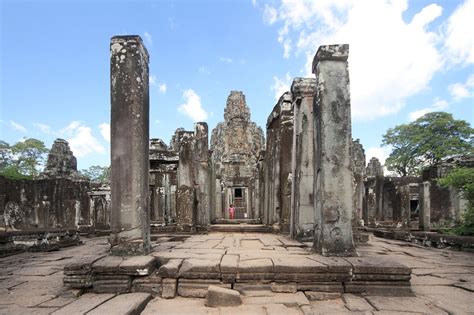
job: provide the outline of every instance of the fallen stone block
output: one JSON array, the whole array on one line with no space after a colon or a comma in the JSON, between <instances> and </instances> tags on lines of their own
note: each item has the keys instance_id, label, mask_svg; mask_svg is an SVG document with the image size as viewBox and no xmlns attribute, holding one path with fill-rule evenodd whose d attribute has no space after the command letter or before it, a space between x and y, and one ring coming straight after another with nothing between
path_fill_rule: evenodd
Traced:
<instances>
[{"instance_id":1,"label":"fallen stone block","mask_svg":"<svg viewBox=\"0 0 474 315\"><path fill-rule=\"evenodd\" d=\"M242 303L241 297L239 292L234 290L220 287L211 285L208 289L206 297L206 306L213 307L226 307L237 306Z\"/></svg>"}]
</instances>

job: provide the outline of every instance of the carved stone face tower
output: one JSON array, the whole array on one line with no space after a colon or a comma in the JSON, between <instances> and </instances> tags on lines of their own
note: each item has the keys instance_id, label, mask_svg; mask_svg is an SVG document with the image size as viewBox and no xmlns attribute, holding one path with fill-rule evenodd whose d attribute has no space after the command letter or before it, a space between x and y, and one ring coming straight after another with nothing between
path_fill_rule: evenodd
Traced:
<instances>
[{"instance_id":1,"label":"carved stone face tower","mask_svg":"<svg viewBox=\"0 0 474 315\"><path fill-rule=\"evenodd\" d=\"M255 190L255 168L259 152L264 148L264 140L263 131L254 122L250 121L250 110L246 103L245 96L241 91L231 91L227 101L224 113L224 122L219 123L213 131L211 138L211 144L214 182L215 186L215 217L220 218L226 215L226 210L230 204L234 204L236 208L235 219L254 218L256 209L254 200L257 196Z\"/></svg>"}]
</instances>

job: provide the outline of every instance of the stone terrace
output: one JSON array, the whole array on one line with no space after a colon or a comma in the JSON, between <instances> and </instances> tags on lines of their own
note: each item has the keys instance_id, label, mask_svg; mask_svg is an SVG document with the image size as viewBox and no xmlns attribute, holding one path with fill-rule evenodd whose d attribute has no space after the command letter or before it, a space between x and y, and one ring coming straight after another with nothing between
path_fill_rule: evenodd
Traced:
<instances>
[{"instance_id":1,"label":"stone terrace","mask_svg":"<svg viewBox=\"0 0 474 315\"><path fill-rule=\"evenodd\" d=\"M474 298L474 254L444 250L428 249L407 243L371 238L368 245L357 247L363 261L375 262L379 260L401 263L412 268L411 280L413 295L404 297L380 296L376 288L362 295L342 292L341 286L334 283L317 287L303 286L296 280L303 279L304 269L292 271L295 278L288 279L286 270L279 271L284 262L290 271L300 261L306 261L314 273L305 274L310 276L330 273L328 269L333 268L336 275L344 273L347 263L327 264L327 260L343 261L347 259L323 258L311 254L304 245L281 236L266 234L251 234L213 233L206 235L158 237L154 243L153 257L163 264L154 271L129 269L127 263L121 262L122 269L134 274L153 274L140 280L139 275L130 283L132 290L140 288L151 293L107 294L86 293L82 290L69 289L63 285L63 268L94 257L97 262L105 255L109 247L105 238L85 239L85 245L48 253L24 253L0 259L0 314L48 314L54 312L68 314L100 313L129 314L138 313L144 309L143 314L159 313L170 314L275 314L279 313L292 314L344 313L361 312L365 314L399 312L434 314L456 313L463 314L471 312ZM241 291L243 304L237 307L225 308L209 308L204 305L206 299L190 297L202 296L209 284L228 286L235 275L234 289ZM122 285L129 282L102 275L102 281L98 285L99 290ZM357 273L363 274L364 269L353 261L358 258L350 258L355 282ZM160 294L166 297L178 295L175 299L164 299ZM266 280L245 279L259 277ZM233 267L237 258L237 270ZM223 278L217 279L218 273ZM374 286L380 281L373 281ZM255 269L251 273L248 268ZM356 285L354 290L361 287Z\"/></svg>"},{"instance_id":2,"label":"stone terrace","mask_svg":"<svg viewBox=\"0 0 474 315\"><path fill-rule=\"evenodd\" d=\"M127 257L96 255L88 255L71 264L67 264L64 269L64 283L72 288L83 289L97 293L115 293L144 292L168 298L173 298L177 295L184 297L205 297L210 284L240 291L269 289L275 292L304 292L359 293L372 292L381 295L410 295L410 269L404 265L381 256L345 257L326 257L316 254L303 243L291 239L287 237L270 234L242 233L211 233L202 235L162 236L155 236L152 252L146 256L135 256Z\"/></svg>"}]
</instances>

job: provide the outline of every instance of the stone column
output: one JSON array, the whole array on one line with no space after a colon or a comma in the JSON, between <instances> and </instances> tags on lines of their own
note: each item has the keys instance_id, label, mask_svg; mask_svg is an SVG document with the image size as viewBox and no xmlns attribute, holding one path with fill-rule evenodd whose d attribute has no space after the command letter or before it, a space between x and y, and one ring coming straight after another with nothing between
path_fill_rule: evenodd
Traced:
<instances>
[{"instance_id":1,"label":"stone column","mask_svg":"<svg viewBox=\"0 0 474 315\"><path fill-rule=\"evenodd\" d=\"M431 202L430 201L430 186L431 186L429 181L424 181L419 187L419 229L423 231L430 231L431 227L430 222Z\"/></svg>"},{"instance_id":2,"label":"stone column","mask_svg":"<svg viewBox=\"0 0 474 315\"><path fill-rule=\"evenodd\" d=\"M291 87L291 91L293 100L294 116L294 124L292 162L292 174L293 178L292 191L292 211L293 221L291 233L292 237L302 240L312 239L314 235L315 213L314 208L315 204L313 187L314 183L314 146L313 142L314 134L314 123L313 102L316 91L316 79L310 78L295 78Z\"/></svg>"},{"instance_id":3,"label":"stone column","mask_svg":"<svg viewBox=\"0 0 474 315\"><path fill-rule=\"evenodd\" d=\"M279 145L281 149L280 160L280 179L281 215L280 219L281 231L284 233L288 233L290 229L291 201L292 161L292 153L291 153L293 138L293 121L294 123L293 114L293 106L291 96L289 93L284 93L280 102L280 141Z\"/></svg>"},{"instance_id":4,"label":"stone column","mask_svg":"<svg viewBox=\"0 0 474 315\"><path fill-rule=\"evenodd\" d=\"M366 175L366 169L365 165L366 161L364 149L357 138L356 140L352 141L352 156L353 178L354 183L353 200L353 207L352 226L359 226L362 218L363 201L364 193L365 193L364 178Z\"/></svg>"},{"instance_id":5,"label":"stone column","mask_svg":"<svg viewBox=\"0 0 474 315\"><path fill-rule=\"evenodd\" d=\"M366 225L371 226L376 226L376 221L380 221L382 218L382 204L383 200L382 196L383 192L383 178L384 180L383 168L381 164L377 158L372 157L368 164L366 169L367 179L366 191L367 205L363 215L364 219Z\"/></svg>"},{"instance_id":6,"label":"stone column","mask_svg":"<svg viewBox=\"0 0 474 315\"><path fill-rule=\"evenodd\" d=\"M356 254L353 240L351 223L353 186L351 164L351 121L348 60L349 45L331 45L327 46L320 46L313 60L313 71L316 75L317 85L316 99L314 113L315 129L314 146L316 154L315 184L316 208L316 217L320 220L315 228L314 247L319 253L329 256L351 256Z\"/></svg>"},{"instance_id":7,"label":"stone column","mask_svg":"<svg viewBox=\"0 0 474 315\"><path fill-rule=\"evenodd\" d=\"M210 187L209 164L208 132L208 125L204 122L199 122L195 124L195 150L194 154L195 162L195 177L197 188L196 192L198 204L197 205L197 214L198 212L197 223L200 225L206 225L210 224L210 215L209 211L210 197Z\"/></svg>"},{"instance_id":8,"label":"stone column","mask_svg":"<svg viewBox=\"0 0 474 315\"><path fill-rule=\"evenodd\" d=\"M408 185L403 185L399 187L397 187L399 191L398 190L400 201L400 223L401 223L403 227L410 227L410 218L411 214L410 209L410 186Z\"/></svg>"},{"instance_id":9,"label":"stone column","mask_svg":"<svg viewBox=\"0 0 474 315\"><path fill-rule=\"evenodd\" d=\"M190 226L194 224L195 217L194 216L194 199L194 174L193 170L194 138L193 132L181 131L178 132L179 154L178 179L177 178L178 185L177 192L177 223L183 226L187 225Z\"/></svg>"},{"instance_id":10,"label":"stone column","mask_svg":"<svg viewBox=\"0 0 474 315\"><path fill-rule=\"evenodd\" d=\"M147 254L150 250L149 186L148 180L149 170L149 85L148 54L140 36L117 36L112 38L110 47L111 53L111 194L112 198L111 215L111 227L112 233L110 237L111 253L115 255L140 255Z\"/></svg>"}]
</instances>

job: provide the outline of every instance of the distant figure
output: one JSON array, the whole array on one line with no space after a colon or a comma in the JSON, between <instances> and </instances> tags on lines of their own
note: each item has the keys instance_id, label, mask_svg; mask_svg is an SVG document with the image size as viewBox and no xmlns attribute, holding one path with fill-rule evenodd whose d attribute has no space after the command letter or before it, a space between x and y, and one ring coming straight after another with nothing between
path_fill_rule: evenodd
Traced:
<instances>
[{"instance_id":1,"label":"distant figure","mask_svg":"<svg viewBox=\"0 0 474 315\"><path fill-rule=\"evenodd\" d=\"M229 217L230 219L234 219L235 209L234 205L232 203L229 208Z\"/></svg>"}]
</instances>

